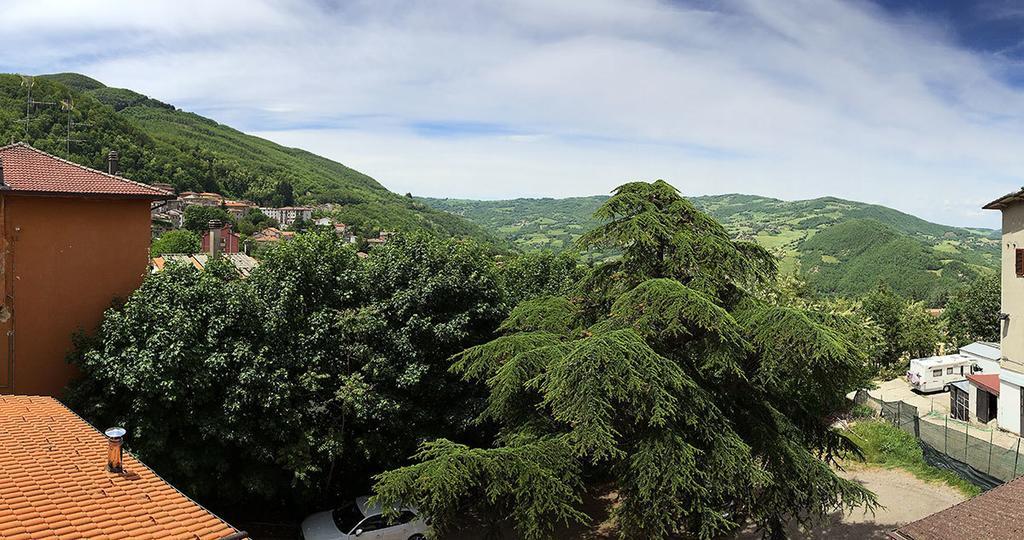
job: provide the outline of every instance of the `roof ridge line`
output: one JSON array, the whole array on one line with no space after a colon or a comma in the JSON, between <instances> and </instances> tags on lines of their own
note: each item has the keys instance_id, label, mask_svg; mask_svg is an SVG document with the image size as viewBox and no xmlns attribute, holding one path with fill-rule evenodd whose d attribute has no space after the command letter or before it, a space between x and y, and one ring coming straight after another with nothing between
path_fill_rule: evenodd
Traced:
<instances>
[{"instance_id":1,"label":"roof ridge line","mask_svg":"<svg viewBox=\"0 0 1024 540\"><path fill-rule=\"evenodd\" d=\"M207 508L183 492L176 486L165 479L151 467L144 462L131 451L126 449L125 452L143 467L151 472L155 477L175 491L187 500L198 507L219 520L226 526L238 532L245 532L229 523L220 516ZM107 437L104 432L82 417L60 400L51 396L34 396L47 398L52 400L65 409L97 433L105 438Z\"/></svg>"},{"instance_id":2,"label":"roof ridge line","mask_svg":"<svg viewBox=\"0 0 1024 540\"><path fill-rule=\"evenodd\" d=\"M0 148L0 151L17 146L22 146L30 150L45 156L65 163L92 173L97 173L105 176L114 179L128 183L147 189L152 190L155 194L171 196L173 197L175 194L165 190L154 187L150 185L106 172L98 169L94 169L67 159L54 155L36 148L26 142L20 141Z\"/></svg>"}]
</instances>

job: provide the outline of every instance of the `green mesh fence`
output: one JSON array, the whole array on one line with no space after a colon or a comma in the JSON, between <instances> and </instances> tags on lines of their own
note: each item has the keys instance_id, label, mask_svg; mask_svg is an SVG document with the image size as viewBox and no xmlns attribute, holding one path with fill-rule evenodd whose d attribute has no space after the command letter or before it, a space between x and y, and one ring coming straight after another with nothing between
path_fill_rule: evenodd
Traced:
<instances>
[{"instance_id":1,"label":"green mesh fence","mask_svg":"<svg viewBox=\"0 0 1024 540\"><path fill-rule=\"evenodd\" d=\"M917 408L901 401L887 402L870 396L867 392L862 390L857 392L853 399L856 403L869 406L878 413L879 417L895 425L905 432L913 435L934 450L949 458L970 467L974 472L989 476L998 481L1009 481L1024 474L1024 460L1020 455L1020 439L1015 439L1013 443L1008 443L1006 435L992 429L949 418L945 413L930 412L921 417ZM995 443L997 438L1002 444Z\"/></svg>"}]
</instances>

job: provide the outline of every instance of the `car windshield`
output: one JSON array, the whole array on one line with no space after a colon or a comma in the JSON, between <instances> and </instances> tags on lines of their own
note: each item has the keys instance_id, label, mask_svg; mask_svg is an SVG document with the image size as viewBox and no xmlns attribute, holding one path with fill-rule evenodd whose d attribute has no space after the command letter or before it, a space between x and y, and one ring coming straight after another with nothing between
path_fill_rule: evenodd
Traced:
<instances>
[{"instance_id":1,"label":"car windshield","mask_svg":"<svg viewBox=\"0 0 1024 540\"><path fill-rule=\"evenodd\" d=\"M348 534L357 525L362 521L364 517L355 504L349 504L337 509L332 512L333 518L337 528L343 533Z\"/></svg>"}]
</instances>

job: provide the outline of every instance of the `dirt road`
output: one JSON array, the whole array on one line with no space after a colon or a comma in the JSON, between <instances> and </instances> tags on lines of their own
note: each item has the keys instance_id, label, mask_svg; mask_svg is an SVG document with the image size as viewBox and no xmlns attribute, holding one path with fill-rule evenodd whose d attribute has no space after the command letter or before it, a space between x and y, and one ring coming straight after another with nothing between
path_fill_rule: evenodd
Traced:
<instances>
[{"instance_id":1,"label":"dirt road","mask_svg":"<svg viewBox=\"0 0 1024 540\"><path fill-rule=\"evenodd\" d=\"M850 514L837 513L832 515L828 525L809 531L804 531L794 527L790 532L790 539L831 539L840 540L885 539L888 532L899 526L916 520L964 501L965 496L958 491L943 484L925 482L901 470L860 467L842 473L844 477L858 481L877 495L879 503L884 506L873 514L857 510ZM736 540L753 540L761 537L749 531L738 536Z\"/></svg>"}]
</instances>

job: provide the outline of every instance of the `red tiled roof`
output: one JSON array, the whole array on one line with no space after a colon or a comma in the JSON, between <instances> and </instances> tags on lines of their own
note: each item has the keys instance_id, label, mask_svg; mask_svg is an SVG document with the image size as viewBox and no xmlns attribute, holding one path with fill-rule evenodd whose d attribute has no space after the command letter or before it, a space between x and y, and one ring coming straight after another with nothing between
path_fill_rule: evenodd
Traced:
<instances>
[{"instance_id":1,"label":"red tiled roof","mask_svg":"<svg viewBox=\"0 0 1024 540\"><path fill-rule=\"evenodd\" d=\"M944 510L898 528L889 534L891 538L899 540L960 540L975 539L998 540L1017 540L1024 537L1024 478L1019 478Z\"/></svg>"},{"instance_id":2,"label":"red tiled roof","mask_svg":"<svg viewBox=\"0 0 1024 540\"><path fill-rule=\"evenodd\" d=\"M52 397L0 396L0 538L15 540L54 538L66 539L123 538L214 540L237 534L237 530L181 493L128 453L124 452L123 473L117 475L106 470L107 440L104 436Z\"/></svg>"},{"instance_id":3,"label":"red tiled roof","mask_svg":"<svg viewBox=\"0 0 1024 540\"><path fill-rule=\"evenodd\" d=\"M971 382L998 397L1000 389L999 374L972 374L965 377Z\"/></svg>"},{"instance_id":4,"label":"red tiled roof","mask_svg":"<svg viewBox=\"0 0 1024 540\"><path fill-rule=\"evenodd\" d=\"M167 199L175 196L170 192L124 178L85 167L36 149L25 143L16 143L0 148L0 163L3 172L1 192L7 191L37 194L100 196L122 198Z\"/></svg>"}]
</instances>

